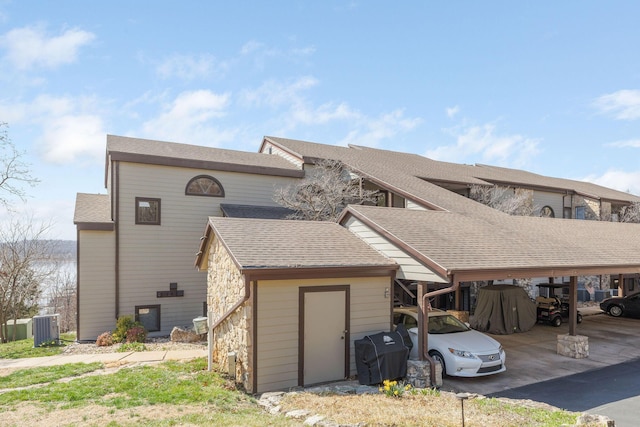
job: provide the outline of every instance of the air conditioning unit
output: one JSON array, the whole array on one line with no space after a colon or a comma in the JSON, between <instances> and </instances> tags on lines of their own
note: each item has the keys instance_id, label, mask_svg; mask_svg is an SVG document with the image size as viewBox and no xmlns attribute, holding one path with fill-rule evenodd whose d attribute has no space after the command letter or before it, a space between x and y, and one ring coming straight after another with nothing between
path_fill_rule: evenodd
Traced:
<instances>
[{"instance_id":1,"label":"air conditioning unit","mask_svg":"<svg viewBox=\"0 0 640 427\"><path fill-rule=\"evenodd\" d=\"M59 314L52 315L34 316L33 319L33 327L34 347L38 347L45 343L53 341L59 342Z\"/></svg>"}]
</instances>

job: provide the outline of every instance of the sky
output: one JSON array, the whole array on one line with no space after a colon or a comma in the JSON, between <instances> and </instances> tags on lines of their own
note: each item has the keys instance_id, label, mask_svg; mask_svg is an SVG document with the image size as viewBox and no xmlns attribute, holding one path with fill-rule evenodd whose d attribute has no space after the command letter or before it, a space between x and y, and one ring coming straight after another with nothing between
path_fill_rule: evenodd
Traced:
<instances>
[{"instance_id":1,"label":"sky","mask_svg":"<svg viewBox=\"0 0 640 427\"><path fill-rule=\"evenodd\" d=\"M339 145L354 144L420 154L433 159L468 164L478 163L522 169L545 175L588 181L640 195L640 29L640 3L633 1L514 2L510 1L284 1L66 1L0 0L0 121L39 183L26 189L26 202L8 196L12 213L1 207L0 220L5 221L12 215L51 225L49 238L74 240L73 210L77 192L105 194L104 177L106 135L111 134L256 152L265 135Z\"/></svg>"}]
</instances>

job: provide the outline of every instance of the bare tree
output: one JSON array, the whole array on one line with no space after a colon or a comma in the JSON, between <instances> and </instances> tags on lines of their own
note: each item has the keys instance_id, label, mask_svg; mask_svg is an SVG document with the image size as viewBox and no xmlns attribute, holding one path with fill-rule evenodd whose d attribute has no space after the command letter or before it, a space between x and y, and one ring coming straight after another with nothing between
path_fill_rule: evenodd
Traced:
<instances>
[{"instance_id":1,"label":"bare tree","mask_svg":"<svg viewBox=\"0 0 640 427\"><path fill-rule=\"evenodd\" d=\"M532 191L501 186L493 186L473 185L470 189L470 198L507 214L517 216L531 216L535 213L535 208L533 204L533 195Z\"/></svg>"},{"instance_id":2,"label":"bare tree","mask_svg":"<svg viewBox=\"0 0 640 427\"><path fill-rule=\"evenodd\" d=\"M640 202L635 202L632 204L621 208L620 213L619 222L635 223L640 223Z\"/></svg>"},{"instance_id":3,"label":"bare tree","mask_svg":"<svg viewBox=\"0 0 640 427\"><path fill-rule=\"evenodd\" d=\"M353 176L342 162L331 160L322 160L315 163L315 168L307 172L307 176L298 183L276 190L274 200L281 205L294 211L290 218L295 219L322 221L335 221L345 207L350 204L376 203L378 191L363 189L361 179Z\"/></svg>"},{"instance_id":4,"label":"bare tree","mask_svg":"<svg viewBox=\"0 0 640 427\"><path fill-rule=\"evenodd\" d=\"M42 239L51 226L45 224L37 226L30 220L12 219L0 226L0 325L6 325L9 320L14 320L14 336L16 329L16 320L22 317L30 317L37 314L39 301L44 281L56 272L58 267L52 255L54 249L55 241ZM0 342L6 342L8 338L0 327Z\"/></svg>"},{"instance_id":5,"label":"bare tree","mask_svg":"<svg viewBox=\"0 0 640 427\"><path fill-rule=\"evenodd\" d=\"M60 332L68 332L76 329L77 291L76 271L67 269L59 269L51 279L47 290L48 298L48 308L51 313L56 313L60 315L59 322Z\"/></svg>"},{"instance_id":6,"label":"bare tree","mask_svg":"<svg viewBox=\"0 0 640 427\"><path fill-rule=\"evenodd\" d=\"M0 204L9 207L9 196L16 196L23 200L27 197L23 185L35 186L39 181L32 176L28 165L21 160L24 153L18 151L13 144L8 135L7 128L8 124L0 121Z\"/></svg>"}]
</instances>

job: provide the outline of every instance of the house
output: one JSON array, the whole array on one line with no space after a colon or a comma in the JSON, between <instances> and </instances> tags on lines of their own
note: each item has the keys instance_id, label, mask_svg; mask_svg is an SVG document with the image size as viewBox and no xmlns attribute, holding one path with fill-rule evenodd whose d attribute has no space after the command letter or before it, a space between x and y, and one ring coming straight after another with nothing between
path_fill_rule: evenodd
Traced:
<instances>
[{"instance_id":1,"label":"house","mask_svg":"<svg viewBox=\"0 0 640 427\"><path fill-rule=\"evenodd\" d=\"M206 275L193 269L193 259L206 217L222 215L221 204L249 204L278 207L272 199L273 189L303 177L303 172L282 157L107 135L105 178L106 195L77 194L74 221L77 227L78 260L77 265L78 291L77 336L79 340L94 340L102 332L115 329L115 320L122 315L133 315L145 325L151 335L168 335L174 326L189 325L193 319L206 313Z\"/></svg>"},{"instance_id":2,"label":"house","mask_svg":"<svg viewBox=\"0 0 640 427\"><path fill-rule=\"evenodd\" d=\"M345 299L345 323L343 363L332 365L344 375L353 371L353 339L390 327L392 305L398 289L412 293L413 302L423 303L431 299L438 307L469 310L468 283L475 281L537 277L570 281L573 298L578 275L611 275L620 279L640 275L640 239L630 238L640 230L636 224L558 218L583 211L611 221L621 208L640 201L639 197L592 184L547 177L510 169L439 162L417 155L357 146L343 147L265 136L258 154L109 135L107 139L105 174L106 195L78 194L74 220L78 230L78 339L88 340L113 327L118 315L135 315L153 335L167 335L174 326L190 324L193 318L209 313L213 326L215 359L224 364L229 353L236 353L238 378L252 391L318 383L337 374L305 371L315 363L306 360L324 331L307 330L305 316L318 306L325 317L333 318L337 299ZM378 206L349 206L336 225L279 220L288 213L273 202L274 189L299 181L321 158L344 162L361 187L379 192ZM511 187L515 191L530 191L535 203L549 207L556 218L548 218L550 210L540 208L542 217L512 217L468 198L468 191L474 185Z\"/></svg>"}]
</instances>

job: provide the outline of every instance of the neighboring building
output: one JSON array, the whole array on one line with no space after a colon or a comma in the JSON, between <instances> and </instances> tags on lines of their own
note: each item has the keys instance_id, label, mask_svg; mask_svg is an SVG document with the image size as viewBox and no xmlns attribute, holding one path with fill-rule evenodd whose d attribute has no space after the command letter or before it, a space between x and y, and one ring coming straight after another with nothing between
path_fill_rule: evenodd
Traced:
<instances>
[{"instance_id":1,"label":"neighboring building","mask_svg":"<svg viewBox=\"0 0 640 427\"><path fill-rule=\"evenodd\" d=\"M104 331L114 329L117 316L133 315L145 324L151 335L168 335L174 326L186 325L207 312L207 276L193 267L194 256L208 218L225 216L238 217L281 218L288 213L274 203L273 196L275 189L300 180L318 159L341 160L365 188L379 191L379 206L451 213L490 225L500 231L506 224L505 215L465 197L471 185L506 185L518 189L532 190L534 203L557 217L570 216L614 217L619 208L640 201L638 197L592 184L542 176L523 171L485 166L460 165L434 161L418 155L357 146L341 147L265 136L258 154L108 135L105 171L106 195L78 194L74 219L78 232L78 340L91 340ZM426 258L416 257L410 247L401 246L406 260L396 259L390 251L386 256L395 259L399 266L398 279L408 282L425 281L435 288L447 286L451 278L437 269L430 269ZM619 273L636 274L636 270L628 269ZM383 245L377 248L385 253Z\"/></svg>"}]
</instances>

